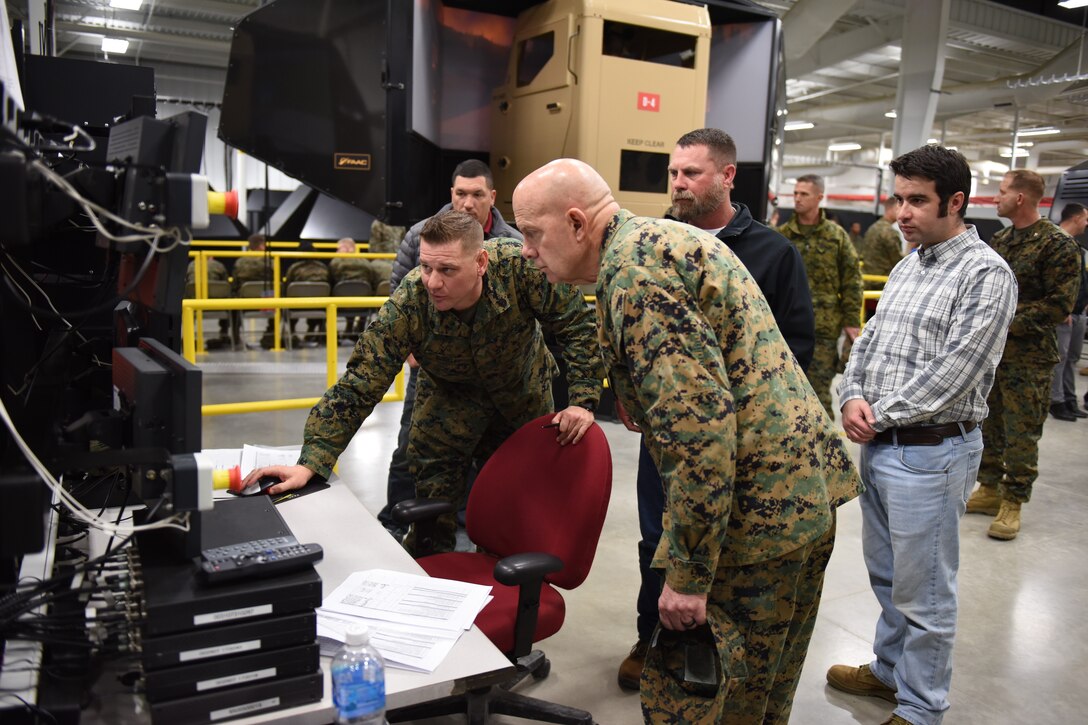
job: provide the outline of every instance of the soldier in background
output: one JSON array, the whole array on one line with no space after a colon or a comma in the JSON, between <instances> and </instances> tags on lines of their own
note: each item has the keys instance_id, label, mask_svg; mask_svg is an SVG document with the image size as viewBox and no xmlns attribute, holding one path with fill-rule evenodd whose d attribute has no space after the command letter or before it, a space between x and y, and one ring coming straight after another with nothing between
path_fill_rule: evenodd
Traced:
<instances>
[{"instance_id":1,"label":"soldier in background","mask_svg":"<svg viewBox=\"0 0 1088 725\"><path fill-rule=\"evenodd\" d=\"M860 482L843 442L812 391L751 274L713 234L679 222L634 216L619 206L601 175L581 161L561 158L531 173L515 188L512 207L524 239L523 253L553 282L596 283L600 345L615 395L641 429L666 489L664 529L652 566L665 572L659 601L660 642L649 650L642 676L641 699L645 722L787 722L818 605L824 571L833 546L835 507L856 496ZM694 694L669 673L665 641L688 638L693 648L707 642L720 679L705 696Z\"/></svg>"},{"instance_id":2,"label":"soldier in background","mask_svg":"<svg viewBox=\"0 0 1088 725\"><path fill-rule=\"evenodd\" d=\"M1048 413L1052 372L1059 359L1055 326L1071 314L1080 278L1076 242L1048 219L1040 217L1037 207L1045 191L1042 177L1029 169L1015 169L1005 174L995 199L999 216L1009 219L1012 225L995 234L989 245L1008 263L1018 282L1017 304L995 380L987 401L990 413L983 425L984 452L978 478L980 485L967 502L967 513L996 515L987 532L992 539L1013 540L1021 529L1021 506L1030 500L1033 483L1038 474L1038 442Z\"/></svg>"},{"instance_id":3,"label":"soldier in background","mask_svg":"<svg viewBox=\"0 0 1088 725\"><path fill-rule=\"evenodd\" d=\"M205 346L207 350L222 349L231 345L230 327L232 319L224 317L219 319L219 337L207 340ZM229 277L228 271L223 263L210 257L206 257L207 281L227 281ZM186 272L185 281L186 285L195 285L195 260L189 262Z\"/></svg>"},{"instance_id":4,"label":"soldier in background","mask_svg":"<svg viewBox=\"0 0 1088 725\"><path fill-rule=\"evenodd\" d=\"M267 255L263 257L240 257L235 260L233 279L233 285L236 296L244 283L257 281L265 283L267 296L272 296L273 269L271 260ZM266 252L266 239L265 235L257 233L248 237L247 251L254 252ZM267 350L272 348L274 343L274 317L270 316L267 321L266 329L260 341L261 347Z\"/></svg>"},{"instance_id":5,"label":"soldier in background","mask_svg":"<svg viewBox=\"0 0 1088 725\"><path fill-rule=\"evenodd\" d=\"M330 283L330 274L328 265L320 259L299 259L288 268L285 280L285 294L289 285L295 282L319 282ZM324 319L312 318L306 318L307 334L310 346L324 345L324 334L325 324ZM294 334L298 318L292 317L290 321L290 333Z\"/></svg>"},{"instance_id":6,"label":"soldier in background","mask_svg":"<svg viewBox=\"0 0 1088 725\"><path fill-rule=\"evenodd\" d=\"M1077 251L1080 258L1081 279L1079 289L1072 313L1067 320L1056 327L1060 362L1055 366L1051 388L1051 415L1061 420L1075 421L1079 418L1088 418L1088 414L1081 409L1077 399L1074 374L1082 351L1085 333L1085 314L1088 309L1088 255L1078 239L1088 227L1088 208L1078 203L1069 203L1062 208L1059 226L1078 242Z\"/></svg>"},{"instance_id":7,"label":"soldier in background","mask_svg":"<svg viewBox=\"0 0 1088 725\"><path fill-rule=\"evenodd\" d=\"M380 296L388 296L390 287L389 278L392 271L392 263L385 260L375 260L360 257L356 258L334 258L329 261L329 269L333 285L346 280L362 280L370 286L369 294ZM337 243L337 252L344 254L356 254L356 244L352 238L341 238ZM345 333L361 332L364 317L347 317Z\"/></svg>"},{"instance_id":8,"label":"soldier in background","mask_svg":"<svg viewBox=\"0 0 1088 725\"><path fill-rule=\"evenodd\" d=\"M390 253L395 254L401 241L407 232L406 227L387 224L375 218L370 227L370 236L368 242L370 252L379 253Z\"/></svg>"},{"instance_id":9,"label":"soldier in background","mask_svg":"<svg viewBox=\"0 0 1088 725\"><path fill-rule=\"evenodd\" d=\"M888 276L893 268L902 258L902 241L894 225L897 215L898 203L894 197L888 197L883 201L884 211L882 218L878 220L866 231L861 249L862 272L868 275ZM878 290L883 288L883 282L865 282L865 288Z\"/></svg>"},{"instance_id":10,"label":"soldier in background","mask_svg":"<svg viewBox=\"0 0 1088 725\"><path fill-rule=\"evenodd\" d=\"M861 223L857 221L851 223L848 233L850 240L860 257L861 252L861 246L863 241L863 237Z\"/></svg>"},{"instance_id":11,"label":"soldier in background","mask_svg":"<svg viewBox=\"0 0 1088 725\"><path fill-rule=\"evenodd\" d=\"M593 422L603 372L590 311L577 288L552 284L520 255L521 246L512 240L483 241L483 230L475 217L465 212L450 211L430 218L421 229L420 267L408 273L359 338L342 378L328 390L309 415L298 465L260 468L247 475L246 486L264 475L275 475L283 481L268 490L277 493L304 486L315 474L327 478L338 457L382 397L410 354L418 361L420 370L415 413L411 422L408 458L419 496L464 503L466 472L473 459L484 460L521 425L552 410L551 382L557 364L544 343L544 328L554 331L564 345L572 405L556 413L557 439L561 444L576 444ZM456 522L452 514L439 518L436 550L450 551L454 549ZM414 545L411 532L404 545L412 552Z\"/></svg>"},{"instance_id":12,"label":"soldier in background","mask_svg":"<svg viewBox=\"0 0 1088 725\"><path fill-rule=\"evenodd\" d=\"M859 333L862 304L862 281L858 256L844 228L828 220L820 205L824 192L824 180L815 174L798 177L794 192L794 215L777 229L798 248L805 263L815 314L816 341L813 359L807 370L808 379L828 414L834 418L830 383L840 368L837 345L840 335L845 335L847 343L852 343Z\"/></svg>"}]
</instances>

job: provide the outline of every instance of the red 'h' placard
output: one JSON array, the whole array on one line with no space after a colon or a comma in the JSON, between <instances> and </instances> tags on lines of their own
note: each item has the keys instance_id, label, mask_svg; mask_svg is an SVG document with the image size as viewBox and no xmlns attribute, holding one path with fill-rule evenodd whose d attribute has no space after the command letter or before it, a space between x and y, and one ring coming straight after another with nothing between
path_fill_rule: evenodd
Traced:
<instances>
[{"instance_id":1,"label":"red 'h' placard","mask_svg":"<svg viewBox=\"0 0 1088 725\"><path fill-rule=\"evenodd\" d=\"M650 93L638 92L637 110L659 112L660 110L660 95Z\"/></svg>"}]
</instances>

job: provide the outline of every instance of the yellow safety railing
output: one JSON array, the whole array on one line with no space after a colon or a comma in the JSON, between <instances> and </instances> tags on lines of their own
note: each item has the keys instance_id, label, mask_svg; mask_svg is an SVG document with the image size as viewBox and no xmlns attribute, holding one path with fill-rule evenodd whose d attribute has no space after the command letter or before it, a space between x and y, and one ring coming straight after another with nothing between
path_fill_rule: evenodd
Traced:
<instances>
[{"instance_id":1,"label":"yellow safety railing","mask_svg":"<svg viewBox=\"0 0 1088 725\"><path fill-rule=\"evenodd\" d=\"M397 256L393 253L286 252L236 251L221 249L203 251L190 248L189 256L194 260L194 299L203 300L207 299L208 281L207 258L271 257L273 268L271 286L272 298L279 298L281 294L282 267L281 259L315 258L320 259L346 258L381 259L393 260ZM274 337L272 351L278 352L283 351L280 324L280 308L276 306L274 316ZM197 353L204 353L204 342L202 334L196 341ZM196 328L203 330L202 310L197 311ZM257 309L267 309L274 306L266 306ZM205 309L224 309L219 307ZM270 298L260 298L265 301Z\"/></svg>"},{"instance_id":2,"label":"yellow safety railing","mask_svg":"<svg viewBox=\"0 0 1088 725\"><path fill-rule=\"evenodd\" d=\"M889 280L888 276L864 274L862 276L863 282L875 282L883 284ZM880 300L882 293L880 290L867 290L863 292L863 300ZM864 327L866 323L865 305L864 301L861 312L860 327Z\"/></svg>"},{"instance_id":3,"label":"yellow safety railing","mask_svg":"<svg viewBox=\"0 0 1088 725\"><path fill-rule=\"evenodd\" d=\"M339 309L379 308L387 301L386 297L365 297L291 298L227 298L182 300L182 323L183 357L196 365L197 341L203 336L197 325L197 319L203 310L260 310L275 309L278 318L280 309L326 309L326 385L331 387L337 380L338 348L337 313ZM308 398L202 405L202 414L207 416L306 408L312 407L320 398ZM393 392L385 395L381 402L395 402L404 400L404 381L402 372L395 377Z\"/></svg>"}]
</instances>

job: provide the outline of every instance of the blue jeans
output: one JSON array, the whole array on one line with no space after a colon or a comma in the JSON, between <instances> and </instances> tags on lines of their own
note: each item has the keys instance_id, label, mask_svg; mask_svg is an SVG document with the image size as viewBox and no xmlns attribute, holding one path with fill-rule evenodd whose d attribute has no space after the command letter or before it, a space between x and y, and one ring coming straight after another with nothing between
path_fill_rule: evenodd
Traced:
<instances>
[{"instance_id":1,"label":"blue jeans","mask_svg":"<svg viewBox=\"0 0 1088 725\"><path fill-rule=\"evenodd\" d=\"M950 437L937 446L900 445L876 442L862 445L860 472L866 487L860 498L863 517L863 550L872 589L883 611L876 625L871 671L881 682L897 688L898 706L894 713L918 725L936 725L942 721L948 702L957 611L957 577L959 565L959 522L965 511L967 498L975 483L983 448L980 428L976 428L965 435Z\"/></svg>"}]
</instances>

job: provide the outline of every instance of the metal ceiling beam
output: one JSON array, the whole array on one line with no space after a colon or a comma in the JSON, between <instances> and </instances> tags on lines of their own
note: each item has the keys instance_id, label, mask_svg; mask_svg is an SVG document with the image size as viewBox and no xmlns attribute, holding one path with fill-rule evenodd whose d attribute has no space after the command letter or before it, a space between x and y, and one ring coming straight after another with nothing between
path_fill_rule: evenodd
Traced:
<instances>
[{"instance_id":1,"label":"metal ceiling beam","mask_svg":"<svg viewBox=\"0 0 1088 725\"><path fill-rule=\"evenodd\" d=\"M902 33L902 19L897 17L873 23L867 26L835 35L826 35L817 42L804 54L793 58L787 57L787 71L796 77L855 58L865 53L877 50L893 43L897 45Z\"/></svg>"},{"instance_id":2,"label":"metal ceiling beam","mask_svg":"<svg viewBox=\"0 0 1088 725\"><path fill-rule=\"evenodd\" d=\"M153 43L179 46L183 49L197 49L211 52L229 54L230 41L215 40L181 35L168 35L156 32L137 29L116 29L105 27L90 26L66 21L56 23L58 34L63 33L101 38L103 35L131 40L140 40Z\"/></svg>"},{"instance_id":3,"label":"metal ceiling beam","mask_svg":"<svg viewBox=\"0 0 1088 725\"><path fill-rule=\"evenodd\" d=\"M854 5L856 0L799 0L782 18L787 68L793 60L803 56L831 29L839 18Z\"/></svg>"},{"instance_id":4,"label":"metal ceiling beam","mask_svg":"<svg viewBox=\"0 0 1088 725\"><path fill-rule=\"evenodd\" d=\"M168 14L189 17L202 16L229 21L234 21L249 13L259 5L258 0L238 0L234 1L212 0L154 0L153 12L157 14L164 9ZM111 13L126 12L111 8L107 0L61 0L57 4L57 8L70 8L82 11L91 11ZM146 16L146 11L142 9L137 13Z\"/></svg>"},{"instance_id":5,"label":"metal ceiling beam","mask_svg":"<svg viewBox=\"0 0 1088 725\"><path fill-rule=\"evenodd\" d=\"M127 32L131 29L160 34L165 38L184 37L198 37L217 40L229 43L232 37L232 30L220 21L204 21L164 17L160 15L153 16L150 22L145 22L146 16L142 13L129 11L116 13L109 16L93 15L61 9L56 14L57 24L74 25L92 31L103 28L109 28L116 32Z\"/></svg>"},{"instance_id":6,"label":"metal ceiling beam","mask_svg":"<svg viewBox=\"0 0 1088 725\"><path fill-rule=\"evenodd\" d=\"M914 0L909 6L903 22L903 38L908 41L903 46L896 104L897 117L893 126L892 147L894 157L924 145L929 136L938 104L944 71L945 38L947 33L951 0Z\"/></svg>"}]
</instances>

